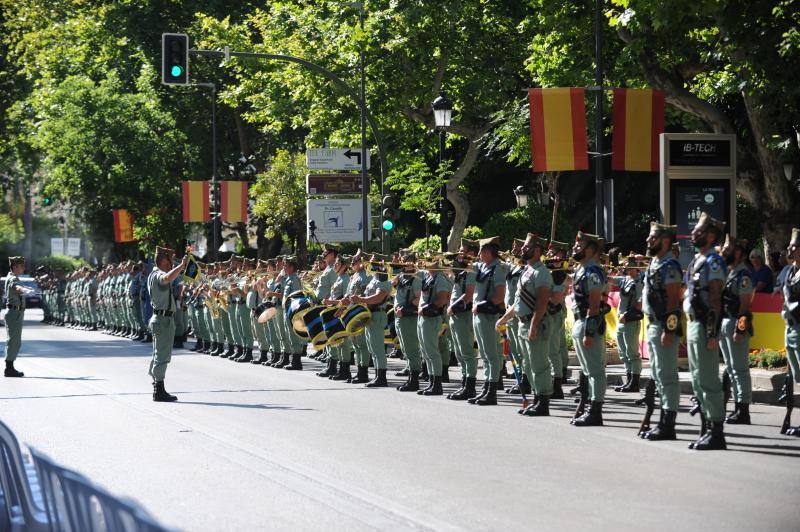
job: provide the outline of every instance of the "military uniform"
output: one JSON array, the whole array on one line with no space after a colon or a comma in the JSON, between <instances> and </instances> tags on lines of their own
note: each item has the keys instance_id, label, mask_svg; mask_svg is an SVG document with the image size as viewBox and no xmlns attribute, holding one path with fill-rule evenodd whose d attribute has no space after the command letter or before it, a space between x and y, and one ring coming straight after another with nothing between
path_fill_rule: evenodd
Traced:
<instances>
[{"instance_id":1,"label":"military uniform","mask_svg":"<svg viewBox=\"0 0 800 532\"><path fill-rule=\"evenodd\" d=\"M398 391L411 392L419 390L419 376L421 369L421 349L417 330L418 314L418 301L422 285L420 274L406 273L398 275L394 302L395 314L395 326L401 349L406 360L408 375L407 382L397 387Z\"/></svg>"},{"instance_id":2,"label":"military uniform","mask_svg":"<svg viewBox=\"0 0 800 532\"><path fill-rule=\"evenodd\" d=\"M360 333L350 337L354 350L357 368L357 374L350 382L356 384L366 383L369 381L368 374L368 369L370 361L370 352L366 337L365 330ZM348 298L354 296L363 296L369 279L363 268L352 273L348 284L346 294ZM354 263L361 260L358 252L353 258Z\"/></svg>"},{"instance_id":3,"label":"military uniform","mask_svg":"<svg viewBox=\"0 0 800 532\"><path fill-rule=\"evenodd\" d=\"M290 357L290 362L282 366L284 369L293 370L302 370L303 368L301 357L303 345L303 341L294 330L290 321L286 316L286 312L289 307L289 295L302 289L302 284L296 272L291 274L287 274L283 284L283 309L284 307L283 318L284 338L286 341L285 351ZM296 268L296 262L292 261Z\"/></svg>"},{"instance_id":4,"label":"military uniform","mask_svg":"<svg viewBox=\"0 0 800 532\"><path fill-rule=\"evenodd\" d=\"M338 276L332 264L326 266L322 273L317 277L315 290L314 294L317 302L320 302L331 295L331 289ZM325 378L335 375L338 368L339 356L339 350L326 346L323 350L321 360L327 359L327 368L316 375Z\"/></svg>"},{"instance_id":5,"label":"military uniform","mask_svg":"<svg viewBox=\"0 0 800 532\"><path fill-rule=\"evenodd\" d=\"M800 253L800 229L794 227L788 249L788 258L791 265L788 271L782 290L783 299L782 316L786 323L785 334L785 343L789 368L786 378L785 392L787 401L793 406L794 383L800 383L800 257L796 256ZM800 427L788 427L790 420L788 416L782 429L787 435L800 436Z\"/></svg>"},{"instance_id":6,"label":"military uniform","mask_svg":"<svg viewBox=\"0 0 800 532\"><path fill-rule=\"evenodd\" d=\"M387 366L387 359L384 341L385 335L384 331L388 322L388 318L386 310L386 302L391 292L391 287L385 272L375 272L365 288L363 298L369 298L381 292L385 293L385 299L379 303L368 305L372 317L367 324L365 331L366 340L373 359L376 377L365 385L368 387L380 387L387 386L386 376Z\"/></svg>"},{"instance_id":7,"label":"military uniform","mask_svg":"<svg viewBox=\"0 0 800 532\"><path fill-rule=\"evenodd\" d=\"M171 282L167 272L156 266L149 276L147 281L153 312L149 325L153 338L153 355L148 374L154 379L154 401L175 401L176 397L168 394L164 387L164 380L168 364L170 363L175 333L174 314L176 310L176 305L171 288ZM170 259L175 254L171 250L157 249L157 263L159 258Z\"/></svg>"},{"instance_id":8,"label":"military uniform","mask_svg":"<svg viewBox=\"0 0 800 532\"><path fill-rule=\"evenodd\" d=\"M424 279L422 283L417 323L417 336L430 378L428 387L417 392L421 395L439 395L443 394L442 385L442 356L439 338L444 320L444 307L434 305L438 294L451 291L452 285L445 274L441 263L430 264L430 269L426 270Z\"/></svg>"},{"instance_id":9,"label":"military uniform","mask_svg":"<svg viewBox=\"0 0 800 532\"><path fill-rule=\"evenodd\" d=\"M616 331L616 338L619 356L625 366L627 381L623 385L616 388L618 392L638 393L640 388L639 384L642 367L639 342L643 314L641 310L643 285L640 278L627 275L627 269L639 267L634 260L629 260L628 264L621 266L626 271L625 275L612 278L619 291L618 321Z\"/></svg>"},{"instance_id":10,"label":"military uniform","mask_svg":"<svg viewBox=\"0 0 800 532\"><path fill-rule=\"evenodd\" d=\"M16 370L14 364L21 347L21 338L26 302L23 294L24 288L18 276L13 273L13 268L20 264L24 264L24 259L20 257L10 257L9 264L12 269L7 275L4 288L7 311L5 315L5 322L7 333L7 339L5 345L5 360L6 366L4 372L4 377L24 377L23 373Z\"/></svg>"},{"instance_id":11,"label":"military uniform","mask_svg":"<svg viewBox=\"0 0 800 532\"><path fill-rule=\"evenodd\" d=\"M474 292L477 274L471 269L455 272L450 300L449 328L456 357L459 363L461 375L461 388L447 397L452 400L466 400L476 395L475 389L477 370L477 357L474 347L474 331L472 323L472 298L467 299L466 294L470 287Z\"/></svg>"},{"instance_id":12,"label":"military uniform","mask_svg":"<svg viewBox=\"0 0 800 532\"><path fill-rule=\"evenodd\" d=\"M509 345L509 349L511 356L515 357L515 362L522 373L520 384L515 384L507 390L507 393L523 393L527 394L531 393L530 372L530 368L526 366L528 363L523 355L523 348L518 340L516 332L519 326L519 320L516 315L508 322L508 328L511 333L506 335ZM506 290L504 300L506 308L513 308L515 304L519 280L526 266L515 261L505 263L508 270L505 282Z\"/></svg>"},{"instance_id":13,"label":"military uniform","mask_svg":"<svg viewBox=\"0 0 800 532\"><path fill-rule=\"evenodd\" d=\"M330 347L330 353L332 361L338 361L338 368L331 366L335 371L330 371L328 377L332 380L340 380L345 381L352 378L350 368L352 364L352 343L349 338L345 338L339 345ZM338 301L343 299L349 284L350 276L347 272L346 268L343 268L340 274L336 274L335 279L331 285L328 297L329 299Z\"/></svg>"}]
</instances>

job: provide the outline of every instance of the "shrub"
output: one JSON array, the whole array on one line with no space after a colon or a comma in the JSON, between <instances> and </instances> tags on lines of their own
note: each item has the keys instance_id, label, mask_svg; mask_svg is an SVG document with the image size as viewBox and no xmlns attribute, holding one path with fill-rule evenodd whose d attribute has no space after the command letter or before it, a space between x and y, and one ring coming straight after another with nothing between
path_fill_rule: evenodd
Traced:
<instances>
[{"instance_id":1,"label":"shrub","mask_svg":"<svg viewBox=\"0 0 800 532\"><path fill-rule=\"evenodd\" d=\"M51 256L41 257L35 261L37 267L42 266L49 270L54 270L58 269L63 270L68 273L73 271L83 266L87 265L87 263L81 259L74 258L62 255L53 255Z\"/></svg>"},{"instance_id":2,"label":"shrub","mask_svg":"<svg viewBox=\"0 0 800 532\"><path fill-rule=\"evenodd\" d=\"M749 353L749 367L754 368L781 368L787 366L787 358L785 352L782 352L769 349L765 349Z\"/></svg>"},{"instance_id":3,"label":"shrub","mask_svg":"<svg viewBox=\"0 0 800 532\"><path fill-rule=\"evenodd\" d=\"M487 236L501 236L501 249L510 249L513 238L524 239L529 232L538 234L545 238L549 238L552 214L550 209L535 203L530 203L524 208L517 208L492 215L483 227L483 233ZM557 222L556 239L563 242L571 242L574 238L575 232L573 228L563 215L559 215Z\"/></svg>"}]
</instances>

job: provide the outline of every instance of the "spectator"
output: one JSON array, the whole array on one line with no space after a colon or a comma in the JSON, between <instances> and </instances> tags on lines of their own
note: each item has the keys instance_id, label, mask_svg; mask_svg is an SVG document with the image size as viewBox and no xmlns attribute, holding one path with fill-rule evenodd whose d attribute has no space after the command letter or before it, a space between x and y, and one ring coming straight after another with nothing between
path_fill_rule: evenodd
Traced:
<instances>
[{"instance_id":1,"label":"spectator","mask_svg":"<svg viewBox=\"0 0 800 532\"><path fill-rule=\"evenodd\" d=\"M753 249L750 253L749 257L751 265L750 269L755 287L755 292L760 293L772 293L774 286L774 278L772 270L764 262L764 257L763 252L759 249Z\"/></svg>"},{"instance_id":2,"label":"spectator","mask_svg":"<svg viewBox=\"0 0 800 532\"><path fill-rule=\"evenodd\" d=\"M787 276L792 266L788 263L787 253L786 249L780 253L778 261L778 266L780 270L778 276L777 274L774 290L776 292L781 292Z\"/></svg>"}]
</instances>

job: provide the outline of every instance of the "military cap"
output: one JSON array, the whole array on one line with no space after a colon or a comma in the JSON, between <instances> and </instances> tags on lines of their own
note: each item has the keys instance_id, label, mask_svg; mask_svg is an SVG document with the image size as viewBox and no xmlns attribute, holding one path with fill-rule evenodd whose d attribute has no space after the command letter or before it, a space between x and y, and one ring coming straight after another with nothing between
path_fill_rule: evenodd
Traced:
<instances>
[{"instance_id":1,"label":"military cap","mask_svg":"<svg viewBox=\"0 0 800 532\"><path fill-rule=\"evenodd\" d=\"M339 247L333 244L329 243L325 243L324 248L322 255L323 256L327 255L327 254L332 252L338 254L339 252Z\"/></svg>"},{"instance_id":2,"label":"military cap","mask_svg":"<svg viewBox=\"0 0 800 532\"><path fill-rule=\"evenodd\" d=\"M348 255L342 254L341 253L337 255L337 261L338 261L343 264L350 264L352 260L352 257Z\"/></svg>"},{"instance_id":3,"label":"military cap","mask_svg":"<svg viewBox=\"0 0 800 532\"><path fill-rule=\"evenodd\" d=\"M702 228L711 229L715 230L719 232L723 232L725 228L725 222L717 220L705 212L701 212L701 214L696 226Z\"/></svg>"},{"instance_id":4,"label":"military cap","mask_svg":"<svg viewBox=\"0 0 800 532\"><path fill-rule=\"evenodd\" d=\"M800 247L800 228L793 228L791 238L789 243L789 247L795 246L796 247Z\"/></svg>"},{"instance_id":5,"label":"military cap","mask_svg":"<svg viewBox=\"0 0 800 532\"><path fill-rule=\"evenodd\" d=\"M673 239L675 239L677 235L677 225L667 225L652 221L650 224L650 231L659 234L665 234L669 236Z\"/></svg>"},{"instance_id":6,"label":"military cap","mask_svg":"<svg viewBox=\"0 0 800 532\"><path fill-rule=\"evenodd\" d=\"M165 247L157 246L156 249L156 256L162 255L165 256L170 257L174 257L175 253L176 252L172 249Z\"/></svg>"},{"instance_id":7,"label":"military cap","mask_svg":"<svg viewBox=\"0 0 800 532\"><path fill-rule=\"evenodd\" d=\"M318 262L324 261L325 255L326 252L322 254L318 254L315 259Z\"/></svg>"},{"instance_id":8,"label":"military cap","mask_svg":"<svg viewBox=\"0 0 800 532\"><path fill-rule=\"evenodd\" d=\"M570 245L568 243L551 240L549 243L548 248L558 250L567 251L570 249Z\"/></svg>"},{"instance_id":9,"label":"military cap","mask_svg":"<svg viewBox=\"0 0 800 532\"><path fill-rule=\"evenodd\" d=\"M283 260L284 260L285 263L292 265L296 268L298 267L299 263L299 262L296 256L292 255L288 256L285 256Z\"/></svg>"},{"instance_id":10,"label":"military cap","mask_svg":"<svg viewBox=\"0 0 800 532\"><path fill-rule=\"evenodd\" d=\"M364 257L364 254L360 247L352 257L352 259L351 259L353 263L362 261Z\"/></svg>"},{"instance_id":11,"label":"military cap","mask_svg":"<svg viewBox=\"0 0 800 532\"><path fill-rule=\"evenodd\" d=\"M499 236L494 237L479 239L480 249L482 249L487 246L493 246L499 249L500 244L501 240Z\"/></svg>"},{"instance_id":12,"label":"military cap","mask_svg":"<svg viewBox=\"0 0 800 532\"><path fill-rule=\"evenodd\" d=\"M460 245L469 251L478 252L480 247L480 245L478 241L462 238Z\"/></svg>"},{"instance_id":13,"label":"military cap","mask_svg":"<svg viewBox=\"0 0 800 532\"><path fill-rule=\"evenodd\" d=\"M8 259L10 268L20 264L24 264L26 259L22 256L13 256Z\"/></svg>"},{"instance_id":14,"label":"military cap","mask_svg":"<svg viewBox=\"0 0 800 532\"><path fill-rule=\"evenodd\" d=\"M738 247L743 250L746 250L748 246L748 239L734 238L728 233L726 235L724 243L722 247L723 249L727 247Z\"/></svg>"},{"instance_id":15,"label":"military cap","mask_svg":"<svg viewBox=\"0 0 800 532\"><path fill-rule=\"evenodd\" d=\"M621 258L622 269L646 269L647 267L640 258L634 255L631 255Z\"/></svg>"},{"instance_id":16,"label":"military cap","mask_svg":"<svg viewBox=\"0 0 800 532\"><path fill-rule=\"evenodd\" d=\"M547 245L547 240L541 237L534 233L528 233L525 242L524 240L524 245L533 246L540 246L544 249Z\"/></svg>"},{"instance_id":17,"label":"military cap","mask_svg":"<svg viewBox=\"0 0 800 532\"><path fill-rule=\"evenodd\" d=\"M588 243L592 243L596 245L600 248L601 246L601 238L597 235L586 233L582 231L578 231L576 235L576 241L582 241Z\"/></svg>"}]
</instances>

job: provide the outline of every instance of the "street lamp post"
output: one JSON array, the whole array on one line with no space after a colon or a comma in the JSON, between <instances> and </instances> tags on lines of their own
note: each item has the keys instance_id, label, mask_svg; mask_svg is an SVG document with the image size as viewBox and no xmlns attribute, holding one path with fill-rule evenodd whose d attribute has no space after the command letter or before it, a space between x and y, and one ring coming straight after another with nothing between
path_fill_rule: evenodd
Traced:
<instances>
[{"instance_id":1,"label":"street lamp post","mask_svg":"<svg viewBox=\"0 0 800 532\"><path fill-rule=\"evenodd\" d=\"M522 186L518 186L513 190L518 208L523 208L527 206L528 202L529 196L524 187Z\"/></svg>"},{"instance_id":2,"label":"street lamp post","mask_svg":"<svg viewBox=\"0 0 800 532\"><path fill-rule=\"evenodd\" d=\"M435 126L439 131L439 165L440 171L444 160L445 141L446 131L451 125L452 111L453 104L444 94L440 94L432 103L432 108L434 115ZM447 238L448 234L446 221L447 213L447 195L446 182L441 185L440 224L441 252L447 252Z\"/></svg>"}]
</instances>

